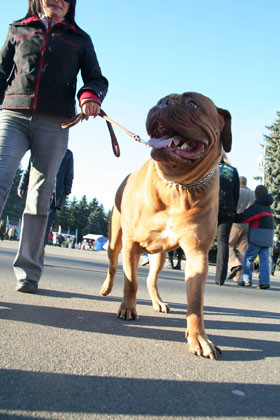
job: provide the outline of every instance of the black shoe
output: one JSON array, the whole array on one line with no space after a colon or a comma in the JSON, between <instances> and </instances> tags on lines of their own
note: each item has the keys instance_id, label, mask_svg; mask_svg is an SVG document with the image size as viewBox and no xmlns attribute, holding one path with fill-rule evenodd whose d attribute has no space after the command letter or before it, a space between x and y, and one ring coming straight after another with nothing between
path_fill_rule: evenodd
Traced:
<instances>
[{"instance_id":1,"label":"black shoe","mask_svg":"<svg viewBox=\"0 0 280 420\"><path fill-rule=\"evenodd\" d=\"M176 270L181 270L181 266L176 265L176 266L172 268Z\"/></svg>"},{"instance_id":2,"label":"black shoe","mask_svg":"<svg viewBox=\"0 0 280 420\"><path fill-rule=\"evenodd\" d=\"M28 280L20 280L17 282L16 291L24 293L36 293L38 289L38 285L36 281Z\"/></svg>"},{"instance_id":3,"label":"black shoe","mask_svg":"<svg viewBox=\"0 0 280 420\"><path fill-rule=\"evenodd\" d=\"M245 281L245 282L241 280L242 281L238 281L237 284L239 286L244 287L248 287L252 286L252 282L248 281Z\"/></svg>"},{"instance_id":4,"label":"black shoe","mask_svg":"<svg viewBox=\"0 0 280 420\"><path fill-rule=\"evenodd\" d=\"M238 265L240 266L237 266L231 269L231 271L229 275L228 274L228 279L231 279L235 277L238 271L242 270L242 265Z\"/></svg>"},{"instance_id":5,"label":"black shoe","mask_svg":"<svg viewBox=\"0 0 280 420\"><path fill-rule=\"evenodd\" d=\"M264 285L260 285L255 288L259 289L269 289L270 287L270 285L268 284L262 284Z\"/></svg>"},{"instance_id":6,"label":"black shoe","mask_svg":"<svg viewBox=\"0 0 280 420\"><path fill-rule=\"evenodd\" d=\"M245 287L249 287L252 286L252 282L248 281L247 283L245 280L244 285Z\"/></svg>"}]
</instances>

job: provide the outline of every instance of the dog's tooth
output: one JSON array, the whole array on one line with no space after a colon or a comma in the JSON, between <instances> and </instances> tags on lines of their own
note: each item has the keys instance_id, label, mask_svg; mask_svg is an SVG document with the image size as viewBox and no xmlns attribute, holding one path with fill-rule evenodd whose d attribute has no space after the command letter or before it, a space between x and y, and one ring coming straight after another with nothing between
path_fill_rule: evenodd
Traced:
<instances>
[{"instance_id":1,"label":"dog's tooth","mask_svg":"<svg viewBox=\"0 0 280 420\"><path fill-rule=\"evenodd\" d=\"M184 144L180 147L180 149L185 150L189 147L188 146L186 143L182 143Z\"/></svg>"}]
</instances>

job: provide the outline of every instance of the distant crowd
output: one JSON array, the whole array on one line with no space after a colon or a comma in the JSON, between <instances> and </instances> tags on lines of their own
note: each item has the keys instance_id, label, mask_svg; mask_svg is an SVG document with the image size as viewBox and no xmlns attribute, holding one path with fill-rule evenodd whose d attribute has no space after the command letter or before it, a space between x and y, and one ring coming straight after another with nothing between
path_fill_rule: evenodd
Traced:
<instances>
[{"instance_id":1,"label":"distant crowd","mask_svg":"<svg viewBox=\"0 0 280 420\"><path fill-rule=\"evenodd\" d=\"M19 233L17 227L9 225L3 220L1 221L0 222L0 239L3 240L5 239L10 240L18 240L19 238Z\"/></svg>"}]
</instances>

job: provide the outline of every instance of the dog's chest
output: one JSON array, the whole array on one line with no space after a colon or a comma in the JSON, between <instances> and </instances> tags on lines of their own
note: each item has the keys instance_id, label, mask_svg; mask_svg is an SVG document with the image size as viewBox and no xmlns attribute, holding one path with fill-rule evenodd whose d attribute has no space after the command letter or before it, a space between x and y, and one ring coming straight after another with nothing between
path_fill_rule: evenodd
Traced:
<instances>
[{"instance_id":1,"label":"dog's chest","mask_svg":"<svg viewBox=\"0 0 280 420\"><path fill-rule=\"evenodd\" d=\"M172 218L170 218L158 225L155 224L152 229L147 232L146 238L140 242L141 247L152 253L164 251L168 250L177 246L178 245L179 237L178 233L175 231Z\"/></svg>"},{"instance_id":2,"label":"dog's chest","mask_svg":"<svg viewBox=\"0 0 280 420\"><path fill-rule=\"evenodd\" d=\"M161 233L163 240L166 240L170 242L171 243L175 241L178 241L178 234L174 232L172 219L171 219L167 221L165 228Z\"/></svg>"}]
</instances>

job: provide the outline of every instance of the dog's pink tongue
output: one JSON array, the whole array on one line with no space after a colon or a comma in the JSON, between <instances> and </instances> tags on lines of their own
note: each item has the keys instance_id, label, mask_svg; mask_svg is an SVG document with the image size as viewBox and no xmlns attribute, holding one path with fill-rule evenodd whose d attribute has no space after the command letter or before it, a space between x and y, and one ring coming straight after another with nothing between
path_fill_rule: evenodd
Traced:
<instances>
[{"instance_id":1,"label":"dog's pink tongue","mask_svg":"<svg viewBox=\"0 0 280 420\"><path fill-rule=\"evenodd\" d=\"M170 142L170 138L163 138L165 139L157 138L152 138L148 141L148 145L153 148L158 149L162 148L167 147Z\"/></svg>"},{"instance_id":2,"label":"dog's pink tongue","mask_svg":"<svg viewBox=\"0 0 280 420\"><path fill-rule=\"evenodd\" d=\"M153 148L158 149L167 147L171 141L172 140L175 145L179 144L179 143L181 140L182 139L178 136L173 136L175 137L167 138L152 138L148 141L148 145Z\"/></svg>"}]
</instances>

